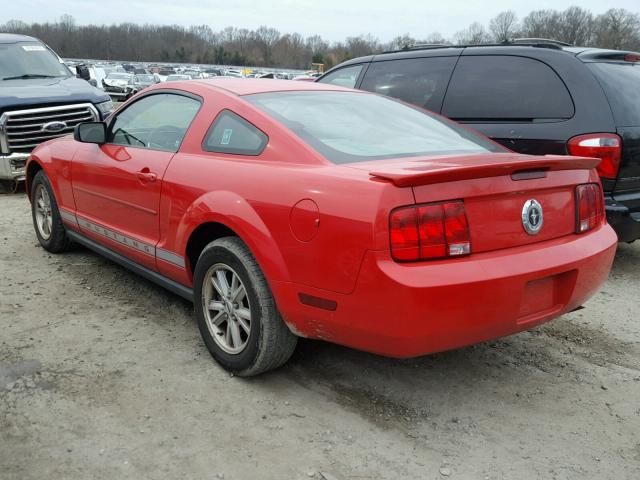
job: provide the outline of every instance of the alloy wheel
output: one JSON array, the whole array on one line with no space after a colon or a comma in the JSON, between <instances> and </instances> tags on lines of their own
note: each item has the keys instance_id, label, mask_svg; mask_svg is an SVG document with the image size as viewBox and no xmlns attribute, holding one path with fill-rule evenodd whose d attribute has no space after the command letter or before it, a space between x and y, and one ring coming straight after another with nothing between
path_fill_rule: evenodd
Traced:
<instances>
[{"instance_id":1,"label":"alloy wheel","mask_svg":"<svg viewBox=\"0 0 640 480\"><path fill-rule=\"evenodd\" d=\"M51 201L50 195L44 185L41 184L36 187L36 191L34 196L36 224L40 235L44 240L48 240L51 235L53 221Z\"/></svg>"},{"instance_id":2,"label":"alloy wheel","mask_svg":"<svg viewBox=\"0 0 640 480\"><path fill-rule=\"evenodd\" d=\"M251 330L251 310L246 288L239 276L229 265L218 263L209 268L203 280L202 303L207 326L216 344L225 352L229 354L239 354L247 345Z\"/></svg>"}]
</instances>

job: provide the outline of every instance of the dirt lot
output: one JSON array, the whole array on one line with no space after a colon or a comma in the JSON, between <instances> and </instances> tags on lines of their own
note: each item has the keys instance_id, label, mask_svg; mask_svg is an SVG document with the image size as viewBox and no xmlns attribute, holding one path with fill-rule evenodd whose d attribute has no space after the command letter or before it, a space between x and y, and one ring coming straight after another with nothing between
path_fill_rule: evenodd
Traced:
<instances>
[{"instance_id":1,"label":"dirt lot","mask_svg":"<svg viewBox=\"0 0 640 480\"><path fill-rule=\"evenodd\" d=\"M494 342L410 361L386 359L319 342L304 341L286 368L250 381L229 376L212 361L197 332L190 304L84 249L54 257L40 248L33 233L25 195L0 196L0 479L168 479L444 479L640 479L640 245L620 245L611 279L585 309L568 315L535 330Z\"/></svg>"}]
</instances>

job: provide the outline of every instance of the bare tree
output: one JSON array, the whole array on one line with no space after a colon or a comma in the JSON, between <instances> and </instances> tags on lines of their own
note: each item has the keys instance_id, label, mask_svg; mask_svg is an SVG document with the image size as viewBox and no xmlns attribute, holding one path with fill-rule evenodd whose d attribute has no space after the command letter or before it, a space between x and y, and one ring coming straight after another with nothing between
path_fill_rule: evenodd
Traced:
<instances>
[{"instance_id":1,"label":"bare tree","mask_svg":"<svg viewBox=\"0 0 640 480\"><path fill-rule=\"evenodd\" d=\"M601 47L613 49L636 49L640 48L640 20L639 16L624 9L611 9L603 14L598 16L595 23L595 30L596 44Z\"/></svg>"},{"instance_id":2,"label":"bare tree","mask_svg":"<svg viewBox=\"0 0 640 480\"><path fill-rule=\"evenodd\" d=\"M418 43L415 38L406 33L406 34L397 36L393 39L386 45L385 49L390 50L398 50L414 45Z\"/></svg>"},{"instance_id":3,"label":"bare tree","mask_svg":"<svg viewBox=\"0 0 640 480\"><path fill-rule=\"evenodd\" d=\"M346 40L347 57L351 58L369 55L380 50L381 46L378 40L370 35L362 35L354 37L348 37Z\"/></svg>"},{"instance_id":4,"label":"bare tree","mask_svg":"<svg viewBox=\"0 0 640 480\"><path fill-rule=\"evenodd\" d=\"M513 39L517 34L519 28L517 16L514 11L509 10L500 13L490 21L489 29L493 35L495 41L499 43L506 42Z\"/></svg>"},{"instance_id":5,"label":"bare tree","mask_svg":"<svg viewBox=\"0 0 640 480\"><path fill-rule=\"evenodd\" d=\"M585 46L590 44L592 40L593 34L594 19L592 13L582 8L573 6L562 12L560 22L561 22L559 40L575 45Z\"/></svg>"},{"instance_id":6,"label":"bare tree","mask_svg":"<svg viewBox=\"0 0 640 480\"><path fill-rule=\"evenodd\" d=\"M463 45L470 45L487 43L491 42L491 37L483 25L477 22L473 22L467 29L458 32L454 35L455 43Z\"/></svg>"},{"instance_id":7,"label":"bare tree","mask_svg":"<svg viewBox=\"0 0 640 480\"><path fill-rule=\"evenodd\" d=\"M530 13L523 19L521 29L521 34L525 37L540 38L557 39L561 36L562 18L560 12L553 10L537 10Z\"/></svg>"},{"instance_id":8,"label":"bare tree","mask_svg":"<svg viewBox=\"0 0 640 480\"><path fill-rule=\"evenodd\" d=\"M433 32L421 41L418 43L433 44L448 44L450 43L443 35L438 32Z\"/></svg>"}]
</instances>

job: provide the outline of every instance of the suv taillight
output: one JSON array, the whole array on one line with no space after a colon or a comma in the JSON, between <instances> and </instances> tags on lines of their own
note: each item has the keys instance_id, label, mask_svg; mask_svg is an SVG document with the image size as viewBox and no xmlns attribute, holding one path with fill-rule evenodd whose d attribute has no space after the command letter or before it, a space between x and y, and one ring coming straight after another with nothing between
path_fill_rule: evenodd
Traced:
<instances>
[{"instance_id":1,"label":"suv taillight","mask_svg":"<svg viewBox=\"0 0 640 480\"><path fill-rule=\"evenodd\" d=\"M592 134L582 135L571 138L568 142L568 151L571 155L600 158L601 160L600 164L596 167L600 177L608 179L616 179L617 177L620 164L622 148L622 143L619 135L608 133L602 133L598 134Z\"/></svg>"},{"instance_id":2,"label":"suv taillight","mask_svg":"<svg viewBox=\"0 0 640 480\"><path fill-rule=\"evenodd\" d=\"M584 184L577 186L575 190L576 212L576 233L583 233L592 230L600 225L604 222L604 204L603 195L599 184Z\"/></svg>"},{"instance_id":3,"label":"suv taillight","mask_svg":"<svg viewBox=\"0 0 640 480\"><path fill-rule=\"evenodd\" d=\"M464 205L462 201L454 201L443 203L418 205L398 208L392 211L390 217L390 240L392 257L397 261L413 261L467 255L471 253L469 228Z\"/></svg>"}]
</instances>

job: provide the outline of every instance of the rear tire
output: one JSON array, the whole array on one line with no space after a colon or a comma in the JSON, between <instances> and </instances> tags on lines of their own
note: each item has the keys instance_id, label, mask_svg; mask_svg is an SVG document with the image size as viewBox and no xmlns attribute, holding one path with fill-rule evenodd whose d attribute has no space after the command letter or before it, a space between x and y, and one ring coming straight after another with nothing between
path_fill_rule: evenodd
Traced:
<instances>
[{"instance_id":1,"label":"rear tire","mask_svg":"<svg viewBox=\"0 0 640 480\"><path fill-rule=\"evenodd\" d=\"M66 251L70 248L72 243L67 234L61 218L52 187L44 171L40 170L34 177L31 188L31 198L32 216L35 232L39 242L44 249L52 253L58 253Z\"/></svg>"},{"instance_id":2,"label":"rear tire","mask_svg":"<svg viewBox=\"0 0 640 480\"><path fill-rule=\"evenodd\" d=\"M298 339L287 327L277 309L273 296L262 271L247 246L237 237L223 237L208 244L200 255L194 273L194 304L199 329L206 345L214 359L225 369L239 376L254 376L279 367L289 359L295 348Z\"/></svg>"}]
</instances>

